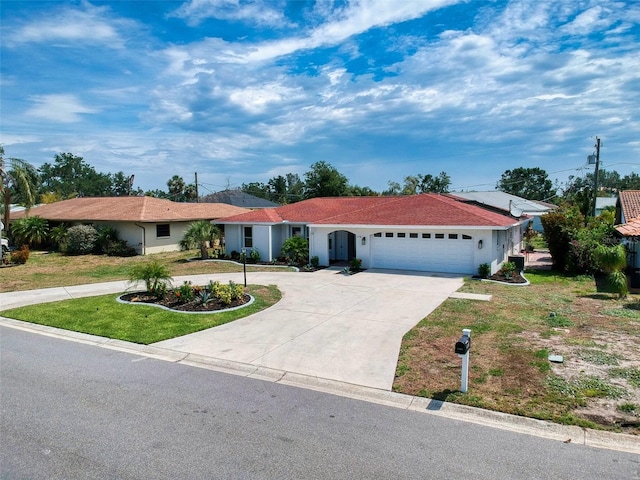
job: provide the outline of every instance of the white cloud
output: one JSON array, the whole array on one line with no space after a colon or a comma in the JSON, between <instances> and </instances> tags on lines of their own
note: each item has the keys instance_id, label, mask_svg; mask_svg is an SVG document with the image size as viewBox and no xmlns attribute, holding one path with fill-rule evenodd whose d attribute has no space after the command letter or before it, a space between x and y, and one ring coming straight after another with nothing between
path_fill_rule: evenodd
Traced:
<instances>
[{"instance_id":1,"label":"white cloud","mask_svg":"<svg viewBox=\"0 0 640 480\"><path fill-rule=\"evenodd\" d=\"M26 112L26 114L32 116L56 122L67 123L74 123L82 120L81 114L97 113L98 110L85 106L81 102L77 97L71 94L50 94L30 97L30 99L35 105Z\"/></svg>"},{"instance_id":2,"label":"white cloud","mask_svg":"<svg viewBox=\"0 0 640 480\"><path fill-rule=\"evenodd\" d=\"M283 13L284 2L272 0L266 1L224 0L190 0L177 9L172 15L186 20L189 24L196 25L208 18L239 21L255 25L281 28L290 24Z\"/></svg>"},{"instance_id":3,"label":"white cloud","mask_svg":"<svg viewBox=\"0 0 640 480\"><path fill-rule=\"evenodd\" d=\"M8 41L12 44L33 42L37 43L62 44L73 46L88 44L99 44L119 49L124 43L117 28L132 27L132 22L124 20L110 21L105 18L108 9L101 7L96 7L84 2L81 9L63 8L52 14L34 20L29 23L17 26Z\"/></svg>"}]
</instances>

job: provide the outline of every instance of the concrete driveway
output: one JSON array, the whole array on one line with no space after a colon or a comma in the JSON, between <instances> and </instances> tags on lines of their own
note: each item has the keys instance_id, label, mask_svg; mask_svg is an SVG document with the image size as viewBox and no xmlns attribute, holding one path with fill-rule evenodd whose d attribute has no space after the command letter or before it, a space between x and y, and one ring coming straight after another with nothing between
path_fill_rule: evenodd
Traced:
<instances>
[{"instance_id":1,"label":"concrete driveway","mask_svg":"<svg viewBox=\"0 0 640 480\"><path fill-rule=\"evenodd\" d=\"M283 293L282 301L270 308L251 316L215 328L154 344L156 346L178 351L354 384L388 390L392 387L401 341L405 333L436 308L463 284L463 277L443 274L382 270L369 270L349 277L332 268L310 273L250 273L248 282L256 284L277 284ZM223 275L224 280L243 281L238 274Z\"/></svg>"}]
</instances>

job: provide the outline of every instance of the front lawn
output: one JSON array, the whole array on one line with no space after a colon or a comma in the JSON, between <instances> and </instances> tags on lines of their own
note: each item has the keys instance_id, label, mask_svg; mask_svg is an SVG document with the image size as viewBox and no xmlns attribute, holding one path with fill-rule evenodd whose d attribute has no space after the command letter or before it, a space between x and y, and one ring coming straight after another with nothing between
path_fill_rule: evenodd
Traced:
<instances>
[{"instance_id":1,"label":"front lawn","mask_svg":"<svg viewBox=\"0 0 640 480\"><path fill-rule=\"evenodd\" d=\"M449 299L405 335L400 353L394 386L395 391L568 424L619 429L640 433L640 308L635 295L621 301L611 294L599 291L592 277L568 277L547 271L531 271L524 273L532 284L524 288L468 279L461 291L493 295L491 302L456 299ZM469 388L465 395L460 392L461 359L454 353L454 345L464 328L471 328ZM561 364L549 362L548 355L562 355L565 361Z\"/></svg>"},{"instance_id":2,"label":"front lawn","mask_svg":"<svg viewBox=\"0 0 640 480\"><path fill-rule=\"evenodd\" d=\"M53 252L32 251L26 264L0 268L0 292L18 291L61 286L68 286L128 279L128 272L133 265L154 260L167 266L172 276L242 272L243 265L231 262L206 261L194 260L200 255L199 251L169 252L144 256L126 257L111 257L104 255L90 255L68 256ZM247 272L263 271L267 268L273 269L275 267L263 267L247 264ZM279 271L293 270L286 267L279 267Z\"/></svg>"},{"instance_id":3,"label":"front lawn","mask_svg":"<svg viewBox=\"0 0 640 480\"><path fill-rule=\"evenodd\" d=\"M149 344L224 324L249 315L269 307L281 299L281 292L274 286L248 285L246 291L256 299L252 304L240 309L209 314L191 314L174 312L142 304L131 304L117 303L116 298L121 294L114 294L41 304L17 308L0 312L5 317L48 326L141 344Z\"/></svg>"}]
</instances>

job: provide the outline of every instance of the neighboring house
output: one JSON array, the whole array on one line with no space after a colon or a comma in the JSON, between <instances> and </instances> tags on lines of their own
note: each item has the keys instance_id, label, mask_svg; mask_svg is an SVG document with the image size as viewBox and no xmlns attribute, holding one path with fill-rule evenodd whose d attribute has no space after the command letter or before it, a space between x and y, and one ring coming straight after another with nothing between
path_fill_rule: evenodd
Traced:
<instances>
[{"instance_id":1,"label":"neighboring house","mask_svg":"<svg viewBox=\"0 0 640 480\"><path fill-rule=\"evenodd\" d=\"M432 194L422 194L413 196L316 198L272 209L265 209L216 220L225 226L225 236L227 252L258 249L263 261L271 261L280 256L282 243L291 236L301 236L308 239L310 257L318 256L320 265L327 266L334 262L361 259L363 268L374 268L445 272L463 274L476 274L480 264L488 263L493 274L509 256L520 252L522 241L521 220L466 203L446 195Z\"/></svg>"},{"instance_id":2,"label":"neighboring house","mask_svg":"<svg viewBox=\"0 0 640 480\"><path fill-rule=\"evenodd\" d=\"M628 253L628 267L634 269L640 268L640 190L620 191L616 204L616 231L623 237L623 241Z\"/></svg>"},{"instance_id":3,"label":"neighboring house","mask_svg":"<svg viewBox=\"0 0 640 480\"><path fill-rule=\"evenodd\" d=\"M44 218L52 225L63 223L74 225L80 224L105 225L117 230L121 239L124 240L141 255L180 250L179 243L191 222L199 220L215 221L217 218L249 212L248 209L220 203L180 203L152 197L130 197L88 197L76 198L38 206L27 210L10 214L12 221L25 216L38 216Z\"/></svg>"},{"instance_id":4,"label":"neighboring house","mask_svg":"<svg viewBox=\"0 0 640 480\"><path fill-rule=\"evenodd\" d=\"M528 216L533 223L532 228L538 232L542 232L543 229L540 218L544 214L557 208L555 205L539 201L528 200L511 194L500 191L483 191L481 192L455 192L451 194L473 202L480 206L485 206L495 208L501 211L516 217ZM528 221L524 223L525 228Z\"/></svg>"},{"instance_id":5,"label":"neighboring house","mask_svg":"<svg viewBox=\"0 0 640 480\"><path fill-rule=\"evenodd\" d=\"M248 194L238 189L232 190L228 189L223 191L209 194L201 198L201 202L219 203L223 203L235 206L251 209L272 208L280 206L279 204L253 195Z\"/></svg>"}]
</instances>

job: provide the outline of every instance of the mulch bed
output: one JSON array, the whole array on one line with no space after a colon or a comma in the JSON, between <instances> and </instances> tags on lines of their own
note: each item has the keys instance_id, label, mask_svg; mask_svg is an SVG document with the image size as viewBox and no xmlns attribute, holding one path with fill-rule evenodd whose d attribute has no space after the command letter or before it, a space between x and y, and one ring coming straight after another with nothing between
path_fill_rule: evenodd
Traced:
<instances>
[{"instance_id":1,"label":"mulch bed","mask_svg":"<svg viewBox=\"0 0 640 480\"><path fill-rule=\"evenodd\" d=\"M503 283L514 284L526 284L527 280L518 273L513 273L509 279L500 270L493 275L488 278L490 280L499 282Z\"/></svg>"},{"instance_id":2,"label":"mulch bed","mask_svg":"<svg viewBox=\"0 0 640 480\"><path fill-rule=\"evenodd\" d=\"M173 310L185 312L213 312L241 306L249 302L251 298L249 295L245 294L242 299L235 301L230 304L225 304L216 300L213 300L203 304L197 300L193 300L185 303L176 296L174 292L168 292L164 298L160 299L153 295L147 292L136 292L125 294L120 297L121 300L136 303L143 303L161 305Z\"/></svg>"}]
</instances>

